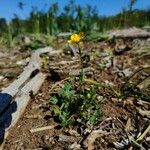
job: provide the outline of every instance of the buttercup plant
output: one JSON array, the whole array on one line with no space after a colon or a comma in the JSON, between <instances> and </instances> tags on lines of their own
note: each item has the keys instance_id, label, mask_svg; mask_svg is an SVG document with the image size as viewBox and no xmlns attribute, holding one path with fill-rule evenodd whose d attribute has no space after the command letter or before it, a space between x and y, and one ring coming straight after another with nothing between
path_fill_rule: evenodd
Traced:
<instances>
[{"instance_id":1,"label":"buttercup plant","mask_svg":"<svg viewBox=\"0 0 150 150\"><path fill-rule=\"evenodd\" d=\"M85 82L86 84L85 74L84 76L83 67L83 63L82 54L80 46L80 42L84 39L85 36L83 32L78 33L80 34L73 34L68 41L69 44L73 44L77 45L79 54L80 62L80 69L79 84L79 88L75 87L77 86L72 83L68 83L70 82L65 83L58 93L58 94L52 97L51 98L51 104L53 104L53 108L54 116L61 122L61 126L64 127L72 125L79 120L84 124L84 123L88 123L93 124L97 123L102 115L102 106L103 98L102 96L99 100L97 93L97 84L92 84L92 87L91 85L86 87Z\"/></svg>"}]
</instances>

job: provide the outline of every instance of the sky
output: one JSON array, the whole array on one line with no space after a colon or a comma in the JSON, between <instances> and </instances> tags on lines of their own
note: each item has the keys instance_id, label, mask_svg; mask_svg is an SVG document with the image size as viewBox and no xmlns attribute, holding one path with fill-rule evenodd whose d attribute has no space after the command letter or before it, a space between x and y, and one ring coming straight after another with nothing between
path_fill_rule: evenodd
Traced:
<instances>
[{"instance_id":1,"label":"sky","mask_svg":"<svg viewBox=\"0 0 150 150\"><path fill-rule=\"evenodd\" d=\"M60 12L67 3L68 5L69 0L0 0L0 18L5 18L8 20L12 19L14 16L14 14L17 14L20 18L24 19L30 16L29 15L29 14L31 11L32 6L37 7L39 11L40 10L44 10L48 9L48 6L55 2L58 2L60 8ZM77 4L81 4L79 5L84 6L87 4L89 4L94 7L95 6L96 6L99 14L102 15L108 16L117 14L119 12L123 9L121 8L127 7L128 5L129 0L75 0L76 5ZM150 8L150 0L138 0L134 7L134 8L143 9ZM24 5L24 9L22 10L21 11L18 7L18 3L23 1ZM47 6L44 4L48 4Z\"/></svg>"}]
</instances>

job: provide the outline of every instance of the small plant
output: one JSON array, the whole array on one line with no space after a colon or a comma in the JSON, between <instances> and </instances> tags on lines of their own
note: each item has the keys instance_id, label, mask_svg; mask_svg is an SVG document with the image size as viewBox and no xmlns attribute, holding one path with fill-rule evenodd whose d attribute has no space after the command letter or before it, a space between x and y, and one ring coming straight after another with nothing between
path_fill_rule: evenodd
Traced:
<instances>
[{"instance_id":1,"label":"small plant","mask_svg":"<svg viewBox=\"0 0 150 150\"><path fill-rule=\"evenodd\" d=\"M98 121L102 114L102 105L103 97L98 98L98 97L96 93L95 87L91 87L91 89L84 89L84 92L81 93L78 88L77 90L72 84L68 83L64 83L63 87L59 92L57 96L56 95L51 98L51 102L53 105L53 110L54 114L61 123L62 127L64 127L75 124L78 118L82 123L87 123L94 124Z\"/></svg>"},{"instance_id":2,"label":"small plant","mask_svg":"<svg viewBox=\"0 0 150 150\"><path fill-rule=\"evenodd\" d=\"M83 64L82 55L79 43L84 37L84 33L80 32L82 33L77 34L73 34L68 42L70 44L75 44L78 46L80 62L80 72L79 79L75 85L71 83L65 83L62 88L58 93L58 95L53 96L50 101L53 105L53 109L54 115L58 118L61 123L62 126L64 127L75 124L78 119L79 122L79 119L82 123L86 123L95 124L99 120L102 114L102 107L103 97L98 97L97 92L96 94L97 86L95 85L90 87L85 85L85 76L83 70Z\"/></svg>"}]
</instances>

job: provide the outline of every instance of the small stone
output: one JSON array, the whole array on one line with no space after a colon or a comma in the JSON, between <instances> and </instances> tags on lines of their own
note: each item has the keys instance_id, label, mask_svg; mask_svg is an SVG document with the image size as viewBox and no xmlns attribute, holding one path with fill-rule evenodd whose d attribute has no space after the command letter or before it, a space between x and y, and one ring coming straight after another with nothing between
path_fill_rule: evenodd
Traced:
<instances>
[{"instance_id":1,"label":"small stone","mask_svg":"<svg viewBox=\"0 0 150 150\"><path fill-rule=\"evenodd\" d=\"M124 69L123 72L126 77L129 77L132 73L133 72L129 70L131 69L126 68L128 69Z\"/></svg>"},{"instance_id":2,"label":"small stone","mask_svg":"<svg viewBox=\"0 0 150 150\"><path fill-rule=\"evenodd\" d=\"M147 140L145 141L150 142L150 136L145 139Z\"/></svg>"},{"instance_id":3,"label":"small stone","mask_svg":"<svg viewBox=\"0 0 150 150\"><path fill-rule=\"evenodd\" d=\"M30 44L31 43L31 39L28 37L27 36L23 36L22 39L22 40L24 43L25 44Z\"/></svg>"},{"instance_id":4,"label":"small stone","mask_svg":"<svg viewBox=\"0 0 150 150\"><path fill-rule=\"evenodd\" d=\"M4 76L0 76L0 80L1 82L4 78Z\"/></svg>"},{"instance_id":5,"label":"small stone","mask_svg":"<svg viewBox=\"0 0 150 150\"><path fill-rule=\"evenodd\" d=\"M76 136L80 136L80 135L77 131L73 130L69 130L71 131L68 131L70 135L74 136L78 137Z\"/></svg>"},{"instance_id":6,"label":"small stone","mask_svg":"<svg viewBox=\"0 0 150 150\"><path fill-rule=\"evenodd\" d=\"M74 143L70 146L70 150L71 149L77 150L81 148L81 145L79 143L78 145L76 141L75 143Z\"/></svg>"}]
</instances>

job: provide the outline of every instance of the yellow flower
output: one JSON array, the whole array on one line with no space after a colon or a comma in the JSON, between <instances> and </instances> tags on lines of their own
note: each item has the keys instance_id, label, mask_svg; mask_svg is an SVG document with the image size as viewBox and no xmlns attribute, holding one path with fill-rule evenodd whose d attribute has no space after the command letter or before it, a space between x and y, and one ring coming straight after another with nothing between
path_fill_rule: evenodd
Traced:
<instances>
[{"instance_id":1,"label":"yellow flower","mask_svg":"<svg viewBox=\"0 0 150 150\"><path fill-rule=\"evenodd\" d=\"M77 34L73 34L70 39L71 39L72 44L73 43L77 43L81 40L81 36Z\"/></svg>"},{"instance_id":2,"label":"yellow flower","mask_svg":"<svg viewBox=\"0 0 150 150\"><path fill-rule=\"evenodd\" d=\"M79 43L84 37L84 33L82 32L78 33L80 34L75 34L71 35L70 40L68 40L69 45L70 44L75 43Z\"/></svg>"}]
</instances>

